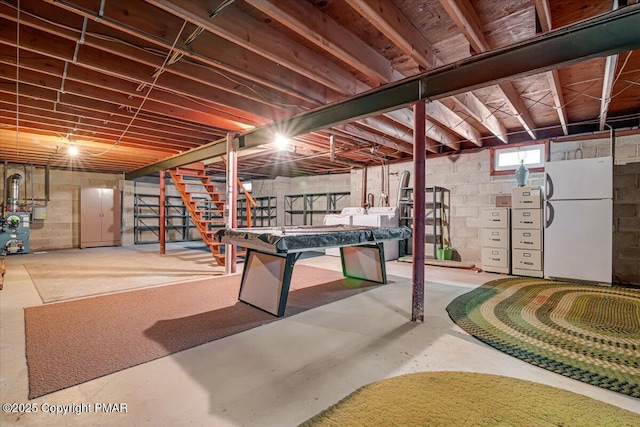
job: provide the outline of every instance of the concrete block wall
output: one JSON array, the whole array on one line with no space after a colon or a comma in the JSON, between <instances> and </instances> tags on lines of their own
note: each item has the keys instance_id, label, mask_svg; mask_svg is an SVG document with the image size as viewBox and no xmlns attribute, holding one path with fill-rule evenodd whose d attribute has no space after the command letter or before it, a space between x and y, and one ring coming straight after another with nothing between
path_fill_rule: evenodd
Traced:
<instances>
[{"instance_id":1,"label":"concrete block wall","mask_svg":"<svg viewBox=\"0 0 640 427\"><path fill-rule=\"evenodd\" d=\"M640 285L640 162L616 165L614 169L614 242L613 251L614 263L613 267L616 280L625 283Z\"/></svg>"},{"instance_id":2,"label":"concrete block wall","mask_svg":"<svg viewBox=\"0 0 640 427\"><path fill-rule=\"evenodd\" d=\"M450 214L450 224L451 244L458 252L461 259L479 264L481 259L480 226L480 213L483 208L494 207L497 195L510 195L512 189L517 185L514 175L490 176L490 156L489 149L476 152L426 159L426 185L431 186L441 186L450 190L451 199ZM610 155L610 138L602 138L580 141L551 143L550 152L551 161L568 160L577 158L602 157ZM640 260L634 258L638 253L634 250L639 246L636 230L626 230L632 224L636 224L638 211L632 211L631 207L616 208L616 213L628 215L627 219L622 220L625 230L616 229L616 246L623 242L632 242L618 253L625 254L628 262L640 266ZM354 170L348 175L331 175L329 179L320 180L318 192L328 188L339 188L340 183L348 180L351 193L351 206L360 206L362 202L362 170ZM640 162L640 135L616 137L616 164ZM409 186L413 187L413 162L407 162L390 165L388 179L389 205L395 205L398 195L400 176L405 169L412 173ZM382 166L368 168L367 175L366 192L374 194L374 206L380 206L383 189ZM290 185L285 187L285 194L307 191L311 182L308 178L291 179ZM628 191L637 191L633 180L627 176L623 178L616 176L613 183L618 187L627 186L623 191L623 196ZM544 186L544 173L530 173L528 185ZM278 197L279 217L280 222L283 200L281 187ZM636 275L637 271L628 266L616 269L625 272L631 268ZM628 232L632 234L618 239L618 235ZM623 258L617 257L616 263Z\"/></svg>"},{"instance_id":3,"label":"concrete block wall","mask_svg":"<svg viewBox=\"0 0 640 427\"><path fill-rule=\"evenodd\" d=\"M446 187L451 193L450 220L451 244L465 261L480 263L480 209L495 206L496 195L509 194L516 183L513 175L489 176L489 149L475 152L431 158L426 162L426 184ZM123 180L123 175L51 170L50 197L47 220L33 222L31 233L31 251L79 247L79 189L83 187L117 188L123 190L123 245L133 244L134 182ZM640 281L640 134L616 138L616 160L614 204L615 230L614 237L615 271L621 281L636 283ZM362 205L362 170L353 170L349 174L329 175L300 178L278 178L271 180L253 180L253 196L277 196L277 225L285 225L284 195L344 191L351 191L350 197L342 199L338 208ZM610 143L608 138L551 144L551 161L609 155ZM407 170L412 174L409 186L413 186L413 162L390 164L388 181L389 203L394 206L398 196L399 180L403 171ZM381 206L382 180L382 167L369 167L367 173L366 193L374 193L374 206ZM44 198L44 168L33 168L34 199ZM27 184L28 198L31 197L30 168L27 176L22 179L20 193L22 198ZM529 185L543 185L543 174L531 173ZM18 173L25 176L22 165L9 165L7 175ZM158 191L157 184L139 184L148 192ZM324 215L315 215L313 224L321 224ZM293 224L301 224L301 216L296 216ZM4 200L4 182L0 182ZM175 189L168 185L169 194Z\"/></svg>"},{"instance_id":4,"label":"concrete block wall","mask_svg":"<svg viewBox=\"0 0 640 427\"><path fill-rule=\"evenodd\" d=\"M47 218L43 220L36 220L31 223L30 230L30 251L37 251L80 247L80 189L88 187L122 189L123 182L122 175L72 171L50 169L50 198L48 202L41 200L35 200L35 206L47 206ZM45 199L45 170L41 167L33 167L33 174L30 167L25 168L21 165L15 165L9 164L7 168L7 176L17 173L22 176L20 184L20 204L26 203L31 204L31 198L38 199ZM3 202L6 198L5 182L0 182L0 192ZM33 196L31 189L33 183ZM27 192L25 197L25 187Z\"/></svg>"},{"instance_id":5,"label":"concrete block wall","mask_svg":"<svg viewBox=\"0 0 640 427\"><path fill-rule=\"evenodd\" d=\"M292 222L290 215L286 213L285 196L289 195L325 193L330 192L351 192L351 181L350 174L335 174L333 175L324 175L296 178L287 178L279 177L273 180L252 180L253 189L251 194L255 197L272 196L277 197L277 225L282 226L286 224L303 225L303 215L293 215ZM353 192L350 196L340 199L337 204L337 210L352 205ZM326 210L326 198L320 196L314 205L314 210ZM308 224L312 220L314 225L321 225L325 215L324 213L319 213L308 219ZM293 209L302 210L302 197L294 202Z\"/></svg>"}]
</instances>

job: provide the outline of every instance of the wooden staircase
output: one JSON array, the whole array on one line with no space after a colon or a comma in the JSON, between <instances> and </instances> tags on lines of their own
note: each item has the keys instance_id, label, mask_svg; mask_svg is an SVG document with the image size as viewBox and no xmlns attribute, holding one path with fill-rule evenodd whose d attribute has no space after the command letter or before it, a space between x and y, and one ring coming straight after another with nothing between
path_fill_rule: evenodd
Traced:
<instances>
[{"instance_id":1,"label":"wooden staircase","mask_svg":"<svg viewBox=\"0 0 640 427\"><path fill-rule=\"evenodd\" d=\"M220 192L207 175L203 163L195 163L168 170L170 175L187 209L194 224L198 230L204 243L208 246L218 264L224 267L225 261L225 255L221 249L224 245L215 241L213 237L218 230L225 227L224 210L224 192ZM238 255L243 254L238 251Z\"/></svg>"}]
</instances>

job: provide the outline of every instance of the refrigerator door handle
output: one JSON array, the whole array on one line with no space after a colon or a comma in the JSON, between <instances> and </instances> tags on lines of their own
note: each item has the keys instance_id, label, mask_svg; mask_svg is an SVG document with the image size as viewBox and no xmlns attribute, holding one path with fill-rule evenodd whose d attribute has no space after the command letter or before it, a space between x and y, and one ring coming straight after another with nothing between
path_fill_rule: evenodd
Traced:
<instances>
[{"instance_id":1,"label":"refrigerator door handle","mask_svg":"<svg viewBox=\"0 0 640 427\"><path fill-rule=\"evenodd\" d=\"M553 186L553 182L549 174L545 172L545 188L546 192L545 199L550 200L553 196L554 190Z\"/></svg>"},{"instance_id":2,"label":"refrigerator door handle","mask_svg":"<svg viewBox=\"0 0 640 427\"><path fill-rule=\"evenodd\" d=\"M549 228L553 222L554 218L554 209L551 203L550 202L546 202L546 221L545 228Z\"/></svg>"}]
</instances>

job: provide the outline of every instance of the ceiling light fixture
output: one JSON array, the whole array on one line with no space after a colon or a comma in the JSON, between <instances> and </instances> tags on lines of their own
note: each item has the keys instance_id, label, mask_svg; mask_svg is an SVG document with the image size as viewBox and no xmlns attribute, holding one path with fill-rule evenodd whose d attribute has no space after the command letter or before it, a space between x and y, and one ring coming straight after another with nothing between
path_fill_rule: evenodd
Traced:
<instances>
[{"instance_id":1,"label":"ceiling light fixture","mask_svg":"<svg viewBox=\"0 0 640 427\"><path fill-rule=\"evenodd\" d=\"M277 133L274 139L274 143L277 149L280 150L284 150L288 148L289 142L286 136Z\"/></svg>"},{"instance_id":2,"label":"ceiling light fixture","mask_svg":"<svg viewBox=\"0 0 640 427\"><path fill-rule=\"evenodd\" d=\"M72 142L71 144L68 148L68 153L70 156L74 156L78 155L78 149Z\"/></svg>"}]
</instances>

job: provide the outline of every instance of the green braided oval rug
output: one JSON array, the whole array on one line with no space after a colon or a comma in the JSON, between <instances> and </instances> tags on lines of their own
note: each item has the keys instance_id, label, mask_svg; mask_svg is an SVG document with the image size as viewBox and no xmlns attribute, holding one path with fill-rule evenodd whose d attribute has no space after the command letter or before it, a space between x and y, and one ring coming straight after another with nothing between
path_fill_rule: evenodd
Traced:
<instances>
[{"instance_id":1,"label":"green braided oval rug","mask_svg":"<svg viewBox=\"0 0 640 427\"><path fill-rule=\"evenodd\" d=\"M447 310L452 320L468 333L496 349L535 365L577 380L634 397L640 397L640 290L618 287L609 288L529 278L497 279L457 298L448 305Z\"/></svg>"}]
</instances>

